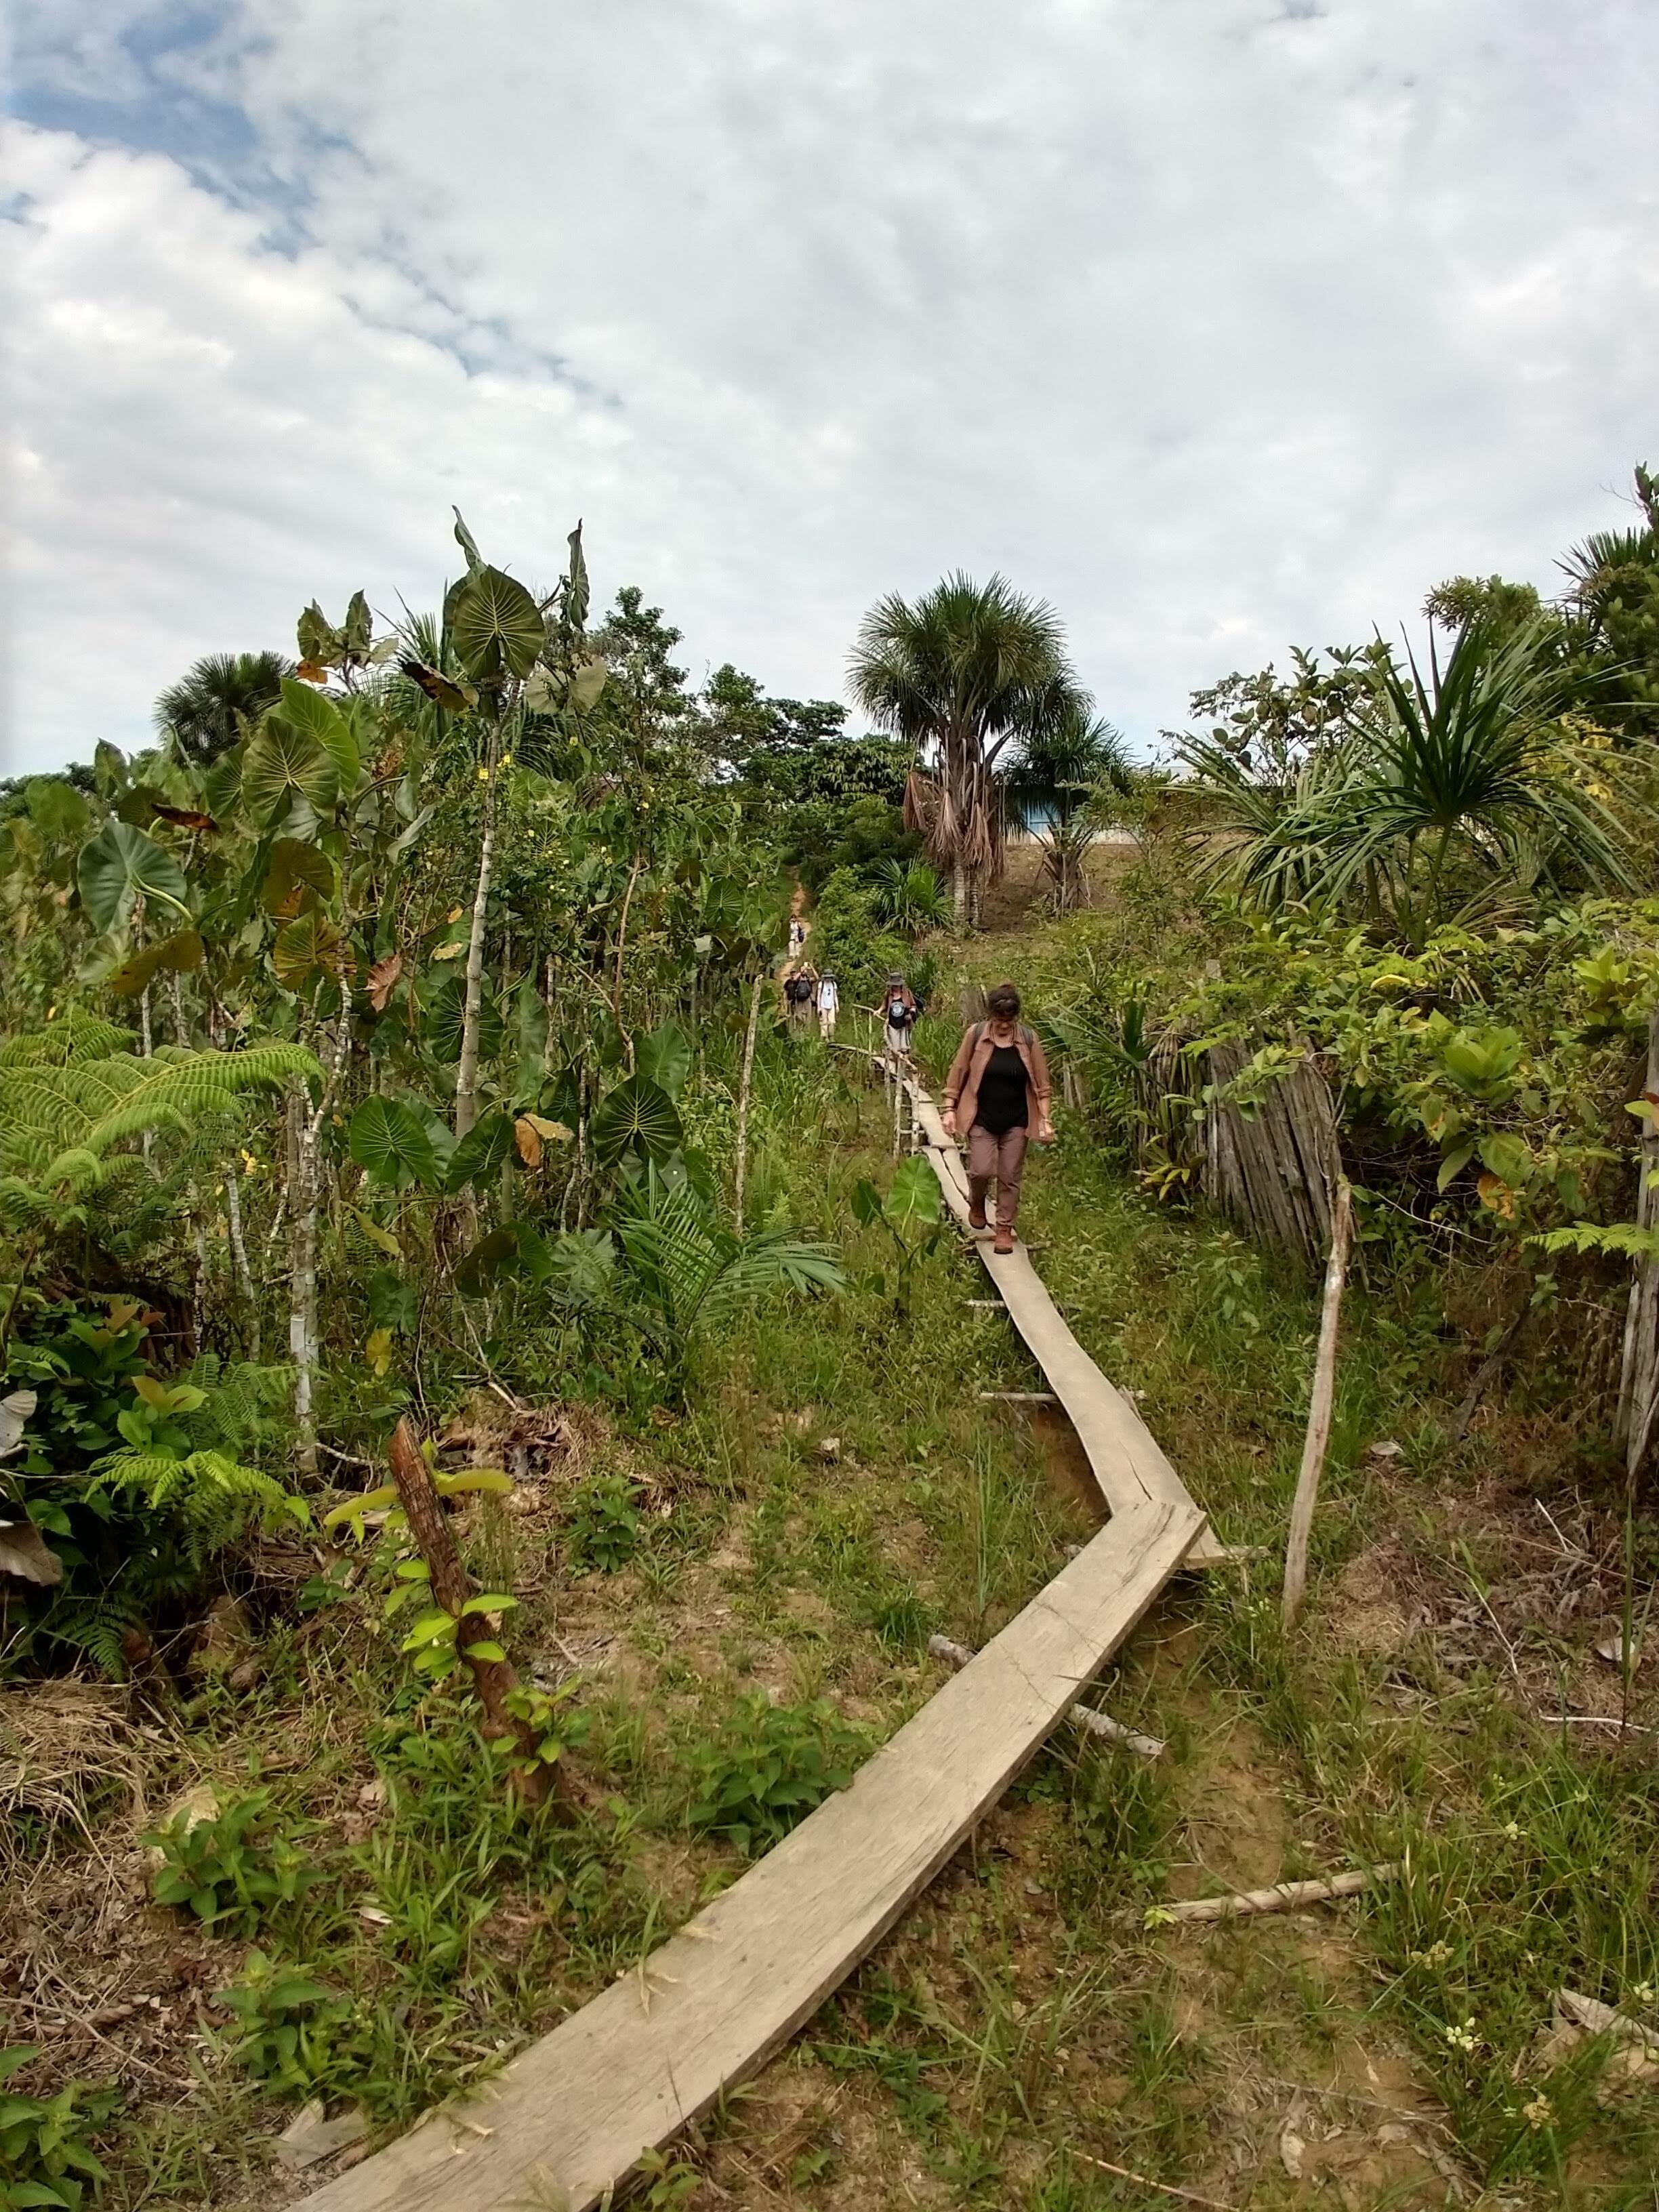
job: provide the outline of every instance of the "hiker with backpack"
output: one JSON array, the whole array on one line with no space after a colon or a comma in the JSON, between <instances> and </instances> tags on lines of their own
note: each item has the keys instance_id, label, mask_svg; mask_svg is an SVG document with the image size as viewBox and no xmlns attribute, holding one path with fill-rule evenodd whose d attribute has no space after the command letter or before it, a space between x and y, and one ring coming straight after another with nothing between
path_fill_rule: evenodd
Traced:
<instances>
[{"instance_id":1,"label":"hiker with backpack","mask_svg":"<svg viewBox=\"0 0 1659 2212\"><path fill-rule=\"evenodd\" d=\"M817 989L817 1006L821 1038L826 1044L833 1041L839 1010L839 992L837 981L834 975L826 971L820 976Z\"/></svg>"},{"instance_id":2,"label":"hiker with backpack","mask_svg":"<svg viewBox=\"0 0 1659 2212\"><path fill-rule=\"evenodd\" d=\"M808 1032L816 995L817 978L808 964L801 963L790 968L786 973L783 984L783 994L789 1030L794 1036Z\"/></svg>"},{"instance_id":3,"label":"hiker with backpack","mask_svg":"<svg viewBox=\"0 0 1659 2212\"><path fill-rule=\"evenodd\" d=\"M888 1073L891 1074L901 1073L908 1063L911 1032L921 1010L900 970L890 971L880 1010Z\"/></svg>"},{"instance_id":4,"label":"hiker with backpack","mask_svg":"<svg viewBox=\"0 0 1659 2212\"><path fill-rule=\"evenodd\" d=\"M1050 1081L1045 1054L1034 1031L1020 1021L1020 994L1006 982L988 994L988 1018L966 1029L945 1085L942 1123L947 1136L966 1133L971 1227L979 1231L988 1227L987 1197L992 1180L997 1184L994 1253L1005 1255L1012 1252L1024 1157L1028 1141L1051 1142Z\"/></svg>"}]
</instances>

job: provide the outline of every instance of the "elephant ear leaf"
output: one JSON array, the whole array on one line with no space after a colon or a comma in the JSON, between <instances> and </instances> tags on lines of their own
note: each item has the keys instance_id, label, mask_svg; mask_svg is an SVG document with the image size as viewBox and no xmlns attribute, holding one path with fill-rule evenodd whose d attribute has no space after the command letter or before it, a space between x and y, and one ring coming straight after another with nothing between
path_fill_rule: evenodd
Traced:
<instances>
[{"instance_id":1,"label":"elephant ear leaf","mask_svg":"<svg viewBox=\"0 0 1659 2212\"><path fill-rule=\"evenodd\" d=\"M569 555L562 612L569 630L580 635L585 625L590 605L590 586L582 541L582 525L580 520L568 539Z\"/></svg>"},{"instance_id":2,"label":"elephant ear leaf","mask_svg":"<svg viewBox=\"0 0 1659 2212\"><path fill-rule=\"evenodd\" d=\"M448 613L450 637L463 666L475 680L527 676L535 665L544 645L544 624L535 600L524 584L487 564L472 571L452 592Z\"/></svg>"},{"instance_id":3,"label":"elephant ear leaf","mask_svg":"<svg viewBox=\"0 0 1659 2212\"><path fill-rule=\"evenodd\" d=\"M359 749L349 722L332 699L295 678L283 678L282 684L282 702L276 717L312 738L332 762L342 791L349 793L356 783L360 769Z\"/></svg>"},{"instance_id":4,"label":"elephant ear leaf","mask_svg":"<svg viewBox=\"0 0 1659 2212\"><path fill-rule=\"evenodd\" d=\"M514 1148L514 1129L512 1117L502 1111L486 1115L455 1146L446 1171L445 1188L452 1195L471 1186L480 1188L498 1174Z\"/></svg>"},{"instance_id":5,"label":"elephant ear leaf","mask_svg":"<svg viewBox=\"0 0 1659 2212\"><path fill-rule=\"evenodd\" d=\"M476 574L484 565L472 535L458 507L452 507L455 518L454 536L465 557L469 574Z\"/></svg>"},{"instance_id":6,"label":"elephant ear leaf","mask_svg":"<svg viewBox=\"0 0 1659 2212\"><path fill-rule=\"evenodd\" d=\"M428 1131L419 1115L404 1101L376 1095L364 1100L353 1115L348 1134L348 1147L352 1159L366 1171L372 1182L400 1189L417 1182L433 1188L441 1181L439 1166Z\"/></svg>"},{"instance_id":7,"label":"elephant ear leaf","mask_svg":"<svg viewBox=\"0 0 1659 2212\"><path fill-rule=\"evenodd\" d=\"M372 642L372 617L364 592L361 589L354 592L349 604L343 630L343 641L345 657L358 661L366 660L369 656Z\"/></svg>"},{"instance_id":8,"label":"elephant ear leaf","mask_svg":"<svg viewBox=\"0 0 1659 2212\"><path fill-rule=\"evenodd\" d=\"M602 1158L613 1160L631 1148L655 1159L667 1157L680 1143L683 1125L672 1099L659 1084L638 1073L611 1089L602 1100L593 1120L594 1143Z\"/></svg>"},{"instance_id":9,"label":"elephant ear leaf","mask_svg":"<svg viewBox=\"0 0 1659 2212\"><path fill-rule=\"evenodd\" d=\"M205 956L203 939L194 929L185 929L154 942L131 957L111 979L111 987L119 996L137 997L156 975L165 970L183 974L202 968Z\"/></svg>"},{"instance_id":10,"label":"elephant ear leaf","mask_svg":"<svg viewBox=\"0 0 1659 2212\"><path fill-rule=\"evenodd\" d=\"M325 669L338 663L343 655L344 642L342 634L329 623L314 600L301 615L296 624L296 641L301 661Z\"/></svg>"},{"instance_id":11,"label":"elephant ear leaf","mask_svg":"<svg viewBox=\"0 0 1659 2212\"><path fill-rule=\"evenodd\" d=\"M278 933L272 952L272 965L278 982L284 989L297 994L307 988L319 973L331 974L343 980L352 966L350 955L339 932L324 914L313 910L287 922Z\"/></svg>"},{"instance_id":12,"label":"elephant ear leaf","mask_svg":"<svg viewBox=\"0 0 1659 2212\"><path fill-rule=\"evenodd\" d=\"M272 715L249 744L243 761L242 791L244 802L256 823L262 828L271 826L289 811L297 799L319 814L332 806L337 789L338 775L335 762L310 731L284 716Z\"/></svg>"},{"instance_id":13,"label":"elephant ear leaf","mask_svg":"<svg viewBox=\"0 0 1659 2212\"><path fill-rule=\"evenodd\" d=\"M261 902L267 912L284 921L316 909L333 897L336 879L333 863L319 848L293 838L281 838L272 846L270 862L261 892Z\"/></svg>"},{"instance_id":14,"label":"elephant ear leaf","mask_svg":"<svg viewBox=\"0 0 1659 2212\"><path fill-rule=\"evenodd\" d=\"M82 903L98 930L108 931L129 920L138 896L159 901L180 912L185 911L186 883L176 860L143 830L121 820L111 820L80 852L77 872Z\"/></svg>"},{"instance_id":15,"label":"elephant ear leaf","mask_svg":"<svg viewBox=\"0 0 1659 2212\"><path fill-rule=\"evenodd\" d=\"M636 1061L639 1073L656 1084L672 1097L678 1095L691 1070L692 1053L690 1041L677 1024L669 1021L636 1044Z\"/></svg>"}]
</instances>

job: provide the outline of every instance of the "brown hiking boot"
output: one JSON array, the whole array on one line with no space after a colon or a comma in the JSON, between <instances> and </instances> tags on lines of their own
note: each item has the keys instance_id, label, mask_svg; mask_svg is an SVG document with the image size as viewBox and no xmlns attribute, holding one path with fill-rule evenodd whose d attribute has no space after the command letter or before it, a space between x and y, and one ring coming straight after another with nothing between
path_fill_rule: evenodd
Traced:
<instances>
[{"instance_id":1,"label":"brown hiking boot","mask_svg":"<svg viewBox=\"0 0 1659 2212\"><path fill-rule=\"evenodd\" d=\"M1013 1252L1016 1244L1012 1227L999 1224L997 1227L994 1244L994 1253L998 1255L1007 1255Z\"/></svg>"},{"instance_id":2,"label":"brown hiking boot","mask_svg":"<svg viewBox=\"0 0 1659 2212\"><path fill-rule=\"evenodd\" d=\"M975 1201L970 1204L969 1217L969 1227L977 1231L982 1231L989 1225L983 1202Z\"/></svg>"}]
</instances>

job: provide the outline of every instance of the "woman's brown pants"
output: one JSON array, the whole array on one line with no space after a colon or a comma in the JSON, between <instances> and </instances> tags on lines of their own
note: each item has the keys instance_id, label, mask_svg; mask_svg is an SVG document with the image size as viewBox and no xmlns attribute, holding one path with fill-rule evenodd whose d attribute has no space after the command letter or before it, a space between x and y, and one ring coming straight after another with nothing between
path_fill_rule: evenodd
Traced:
<instances>
[{"instance_id":1,"label":"woman's brown pants","mask_svg":"<svg viewBox=\"0 0 1659 2212\"><path fill-rule=\"evenodd\" d=\"M969 1184L970 1197L978 1208L984 1211L988 1184L994 1177L997 1186L995 1221L999 1227L1012 1228L1016 1220L1023 1164L1029 1133L1027 1127L1021 1125L998 1135L976 1122L969 1132L968 1142Z\"/></svg>"}]
</instances>

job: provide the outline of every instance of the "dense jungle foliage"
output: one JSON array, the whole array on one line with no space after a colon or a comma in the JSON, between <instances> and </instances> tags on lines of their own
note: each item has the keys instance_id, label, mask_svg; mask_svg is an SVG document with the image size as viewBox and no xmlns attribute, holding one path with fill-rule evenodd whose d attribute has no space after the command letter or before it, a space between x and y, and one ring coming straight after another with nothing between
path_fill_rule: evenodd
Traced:
<instances>
[{"instance_id":1,"label":"dense jungle foliage","mask_svg":"<svg viewBox=\"0 0 1659 2212\"><path fill-rule=\"evenodd\" d=\"M1634 1698L1659 1347L1659 494L1638 471L1642 525L1573 550L1557 603L1500 579L1452 579L1429 594L1430 648L1340 647L1206 688L1159 766L1137 769L1077 681L1056 616L996 579L878 603L854 647L851 688L877 730L854 735L838 703L775 697L729 665L693 693L664 617L630 586L596 620L579 527L545 588L486 562L457 516L463 571L431 617L301 614L294 648L203 660L157 702L157 742L0 793L0 1674L35 1686L131 1680L138 1710L167 1716L171 1788L198 1727L244 1775L235 1796L176 1802L148 1838L147 1894L247 1951L204 2036L216 2094L332 2099L398 2126L646 1954L666 1898L629 1853L668 1831L721 1854L684 1879L674 1911L788 1831L921 1697L930 1627L989 1635L1045 1578L1065 1524L1018 1448L992 1443L978 1386L1031 1380L969 1333L929 1172L887 1164L888 1123L843 1060L788 1028L777 987L804 911L812 969L837 977L853 1039L895 969L924 1002L919 1057L941 1073L964 1006L1006 957L988 922L1013 841L1030 840L1018 977L1062 1085L1060 1153L1037 1200L1069 1292L1149 1381L1160 1434L1204 1400L1212 1429L1181 1438L1238 1532L1278 1541L1283 1500L1243 1453L1295 1451L1307 1371L1306 1281L1206 1217L1206 1128L1310 1066L1328 1089L1359 1215L1369 1368L1344 1384L1353 1436L1434 1393L1567 1420L1572 1475L1620 1516L1621 1711ZM1504 2069L1477 2086L1449 1983L1522 1985L1514 1948L1450 1951L1414 1892L1384 1937L1473 2172L1527 2179L1601 2125L1585 2068L1522 2109ZM1320 1829L1327 1852L1414 1838L1424 1772L1374 1775L1357 1674L1298 1685L1247 1583L1242 1601L1205 1598L1219 1660L1353 1813ZM1647 1988L1645 1785L1620 1779L1561 1842L1545 1973ZM1038 1780L1025 1810L1059 1804L1092 1871L1060 1881L1095 1951L1131 1896L1153 1928L1168 1856L1163 1784ZM33 2045L0 2053L0 2203L76 2205L99 2193L103 2091L42 2095ZM878 1981L842 2042L830 2021L814 2063L876 2070L963 2202L992 2201L1004 2172L921 2076L920 2012ZM558 1576L627 1583L671 1717L667 1750L623 1681L585 1686L528 1539L556 1461ZM838 1703L827 1656L737 1692L669 1600L726 1551L756 1615L836 1655ZM206 2202L246 2107L228 2105L215 2139L168 2115L132 2201ZM1539 1835L1577 1820L1577 1769L1563 1747L1510 1793ZM270 1667L269 1707L311 1746L325 1816L243 1714ZM1457 1788L1522 1768L1483 1708ZM1174 2064L1150 2004L1131 2070L1150 2097ZM56 1801L20 1799L26 1850L56 1833ZM1531 1983L1501 2033L1505 2069L1533 2035ZM1007 2094L1031 2129L1051 2052ZM651 2202L690 2202L696 2174L663 2163ZM1201 2154L1180 2112L1167 2120L1170 2172ZM811 1407L836 1407L848 1431L811 1441ZM514 1631L541 1601L534 1652Z\"/></svg>"}]
</instances>

